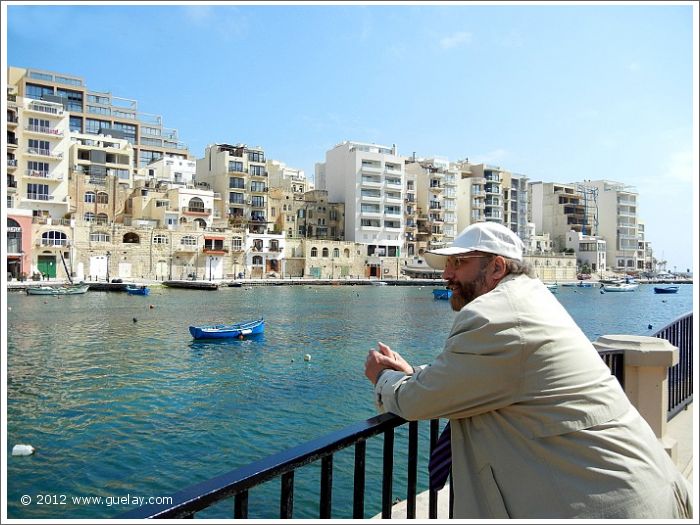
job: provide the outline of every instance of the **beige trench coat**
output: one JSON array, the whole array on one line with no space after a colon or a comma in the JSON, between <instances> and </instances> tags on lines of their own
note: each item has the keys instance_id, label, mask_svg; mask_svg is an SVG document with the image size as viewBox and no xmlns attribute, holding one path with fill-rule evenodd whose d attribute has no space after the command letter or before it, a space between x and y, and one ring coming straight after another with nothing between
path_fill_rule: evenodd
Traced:
<instances>
[{"instance_id":1,"label":"beige trench coat","mask_svg":"<svg viewBox=\"0 0 700 525\"><path fill-rule=\"evenodd\" d=\"M411 377L395 371L383 371L374 390L379 411L392 412L408 420L449 418L452 430L452 477L455 495L454 518L680 518L692 515L692 498L689 487L645 421L628 400L620 386L589 341L551 292L538 280L523 276L506 276L495 289L467 304L457 315L442 353L429 365L417 368Z\"/></svg>"}]
</instances>

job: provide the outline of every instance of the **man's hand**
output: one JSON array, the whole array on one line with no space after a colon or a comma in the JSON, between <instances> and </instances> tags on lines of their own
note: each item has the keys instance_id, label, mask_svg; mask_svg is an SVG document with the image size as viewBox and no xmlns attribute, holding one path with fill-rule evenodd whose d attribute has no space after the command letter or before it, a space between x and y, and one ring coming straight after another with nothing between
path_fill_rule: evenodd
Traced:
<instances>
[{"instance_id":1,"label":"man's hand","mask_svg":"<svg viewBox=\"0 0 700 525\"><path fill-rule=\"evenodd\" d=\"M398 353L391 350L390 347L378 341L378 350L371 349L368 354L365 364L365 376L375 385L381 371L385 369L390 369L400 371L410 375L413 371L413 367L406 362Z\"/></svg>"}]
</instances>

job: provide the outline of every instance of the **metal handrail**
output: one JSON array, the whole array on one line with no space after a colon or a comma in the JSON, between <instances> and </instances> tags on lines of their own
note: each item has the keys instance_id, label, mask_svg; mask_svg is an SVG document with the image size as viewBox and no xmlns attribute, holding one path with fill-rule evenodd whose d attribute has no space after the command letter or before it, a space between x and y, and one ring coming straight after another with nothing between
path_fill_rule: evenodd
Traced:
<instances>
[{"instance_id":1,"label":"metal handrail","mask_svg":"<svg viewBox=\"0 0 700 525\"><path fill-rule=\"evenodd\" d=\"M679 362L668 369L668 421L693 401L693 312L691 311L670 323L652 335L667 340L679 349Z\"/></svg>"},{"instance_id":2,"label":"metal handrail","mask_svg":"<svg viewBox=\"0 0 700 525\"><path fill-rule=\"evenodd\" d=\"M333 454L354 445L355 449L353 494L353 519L364 519L366 439L384 434L382 489L382 518L391 518L392 507L394 429L407 423L409 435L407 457L408 482L407 487L407 517L414 518L416 509L418 421L409 422L393 414L382 414L284 451L259 460L217 477L192 486L175 494L170 498L171 504L153 504L143 506L120 515L117 519L172 518L193 518L195 513L227 498L234 498L234 519L244 519L248 518L248 496L251 489L273 478L281 477L280 508L280 518L291 518L293 511L294 473L296 469L316 461L321 460L320 501L320 518L331 518ZM437 493L431 490L429 494L429 517L437 518ZM439 420L430 420L430 451L434 447L438 433Z\"/></svg>"}]
</instances>

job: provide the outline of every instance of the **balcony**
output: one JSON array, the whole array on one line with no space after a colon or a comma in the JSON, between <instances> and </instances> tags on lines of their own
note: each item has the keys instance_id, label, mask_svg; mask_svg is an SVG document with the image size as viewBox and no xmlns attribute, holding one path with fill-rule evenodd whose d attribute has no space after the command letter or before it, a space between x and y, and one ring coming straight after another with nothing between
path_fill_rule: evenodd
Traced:
<instances>
[{"instance_id":1,"label":"balcony","mask_svg":"<svg viewBox=\"0 0 700 525\"><path fill-rule=\"evenodd\" d=\"M13 159L9 158L7 160L7 167L14 170L17 167L18 163L17 159Z\"/></svg>"},{"instance_id":2,"label":"balcony","mask_svg":"<svg viewBox=\"0 0 700 525\"><path fill-rule=\"evenodd\" d=\"M48 201L54 200L54 196L52 195L45 194L41 193L27 193L26 198L27 200L31 200Z\"/></svg>"},{"instance_id":3,"label":"balcony","mask_svg":"<svg viewBox=\"0 0 700 525\"><path fill-rule=\"evenodd\" d=\"M212 214L212 208L192 208L184 205L181 209L181 213L188 215L201 216L206 216Z\"/></svg>"},{"instance_id":4,"label":"balcony","mask_svg":"<svg viewBox=\"0 0 700 525\"><path fill-rule=\"evenodd\" d=\"M16 138L12 137L8 137L7 140L7 142L8 148L12 148L13 149L17 148L18 144L18 140Z\"/></svg>"},{"instance_id":5,"label":"balcony","mask_svg":"<svg viewBox=\"0 0 700 525\"><path fill-rule=\"evenodd\" d=\"M41 103L36 101L32 101L29 105L27 109L28 111L44 113L60 116L64 115L64 110L62 105L54 105L45 103Z\"/></svg>"},{"instance_id":6,"label":"balcony","mask_svg":"<svg viewBox=\"0 0 700 525\"><path fill-rule=\"evenodd\" d=\"M29 125L24 128L28 133L48 135L55 136L63 136L63 131L55 128L45 127L43 126Z\"/></svg>"},{"instance_id":7,"label":"balcony","mask_svg":"<svg viewBox=\"0 0 700 525\"><path fill-rule=\"evenodd\" d=\"M25 151L28 155L40 157L48 157L54 159L63 159L63 153L55 153L48 149L30 147Z\"/></svg>"}]
</instances>

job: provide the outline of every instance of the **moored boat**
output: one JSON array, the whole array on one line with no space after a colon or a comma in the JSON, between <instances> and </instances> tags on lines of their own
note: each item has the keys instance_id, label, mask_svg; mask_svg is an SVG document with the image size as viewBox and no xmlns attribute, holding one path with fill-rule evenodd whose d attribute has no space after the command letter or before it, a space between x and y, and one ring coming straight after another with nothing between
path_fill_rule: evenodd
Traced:
<instances>
[{"instance_id":1,"label":"moored boat","mask_svg":"<svg viewBox=\"0 0 700 525\"><path fill-rule=\"evenodd\" d=\"M42 295L46 296L48 295L52 296L59 295L74 295L83 294L87 292L89 288L89 284L78 284L76 285L68 285L56 287L42 285L44 286L34 286L26 288L26 293L29 295Z\"/></svg>"},{"instance_id":2,"label":"moored boat","mask_svg":"<svg viewBox=\"0 0 700 525\"><path fill-rule=\"evenodd\" d=\"M670 285L666 286L655 286L653 291L657 294L670 294L677 293L679 288L679 286L675 285Z\"/></svg>"},{"instance_id":3,"label":"moored boat","mask_svg":"<svg viewBox=\"0 0 700 525\"><path fill-rule=\"evenodd\" d=\"M605 285L602 287L605 292L630 292L634 291L638 288L638 284L628 283L620 283L614 284Z\"/></svg>"},{"instance_id":4,"label":"moored boat","mask_svg":"<svg viewBox=\"0 0 700 525\"><path fill-rule=\"evenodd\" d=\"M127 285L125 289L128 294L133 295L149 295L150 290L147 285Z\"/></svg>"},{"instance_id":5,"label":"moored boat","mask_svg":"<svg viewBox=\"0 0 700 525\"><path fill-rule=\"evenodd\" d=\"M198 289L205 290L218 290L220 284L213 282L209 281L187 280L167 280L163 281L163 285L168 287L179 288Z\"/></svg>"},{"instance_id":6,"label":"moored boat","mask_svg":"<svg viewBox=\"0 0 700 525\"><path fill-rule=\"evenodd\" d=\"M190 326L189 330L192 336L196 339L208 339L231 338L236 338L263 333L264 329L264 318L256 320L226 325L227 324L215 324L194 326Z\"/></svg>"},{"instance_id":7,"label":"moored boat","mask_svg":"<svg viewBox=\"0 0 700 525\"><path fill-rule=\"evenodd\" d=\"M453 292L449 289L445 288L446 289L433 289L432 292L434 299L444 300L448 300L451 296Z\"/></svg>"}]
</instances>

